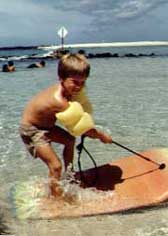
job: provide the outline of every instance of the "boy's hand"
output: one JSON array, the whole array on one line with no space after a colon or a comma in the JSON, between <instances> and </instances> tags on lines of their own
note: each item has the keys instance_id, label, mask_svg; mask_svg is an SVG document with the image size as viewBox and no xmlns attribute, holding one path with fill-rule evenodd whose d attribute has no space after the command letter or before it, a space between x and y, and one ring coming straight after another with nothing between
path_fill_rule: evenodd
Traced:
<instances>
[{"instance_id":1,"label":"boy's hand","mask_svg":"<svg viewBox=\"0 0 168 236\"><path fill-rule=\"evenodd\" d=\"M97 130L98 129L92 129L85 133L85 136L87 136L94 139L99 139L101 142L106 143L112 143L112 137L109 135Z\"/></svg>"},{"instance_id":2,"label":"boy's hand","mask_svg":"<svg viewBox=\"0 0 168 236\"><path fill-rule=\"evenodd\" d=\"M104 143L110 143L108 144L112 143L112 137L110 135L102 133L104 134L100 135L100 139L99 137L100 141L102 141Z\"/></svg>"}]
</instances>

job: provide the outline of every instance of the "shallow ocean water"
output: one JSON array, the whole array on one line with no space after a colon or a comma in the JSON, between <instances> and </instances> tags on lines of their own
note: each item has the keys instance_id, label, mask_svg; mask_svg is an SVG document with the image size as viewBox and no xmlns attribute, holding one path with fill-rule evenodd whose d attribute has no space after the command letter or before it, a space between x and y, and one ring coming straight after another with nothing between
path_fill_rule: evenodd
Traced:
<instances>
[{"instance_id":1,"label":"shallow ocean water","mask_svg":"<svg viewBox=\"0 0 168 236\"><path fill-rule=\"evenodd\" d=\"M25 69L27 62L17 62L17 72L11 74L5 73L0 73L0 139L1 143L0 148L0 184L1 188L0 197L0 227L12 234L21 236L34 235L68 235L107 235L156 236L168 235L168 212L166 204L159 208L155 208L129 212L129 214L116 214L87 217L72 219L40 220L28 220L20 221L13 216L9 199L11 188L19 181L28 181L33 177L40 179L47 177L47 168L38 160L34 160L26 153L25 149L20 140L18 132L19 122L21 113L27 101L37 92L51 84L55 83L56 79L56 67L57 61L48 61L46 67L42 69L32 70ZM168 99L168 95L167 91L168 85L168 57L145 57L141 58L118 58L90 59L91 67L91 75L87 82L88 93L94 107L94 115L97 125L111 134L113 139L139 152L144 150L168 146L168 128L167 121L168 107L167 103ZM113 145L105 145L95 140L91 141L87 139L86 146L93 156L98 165L117 159L131 154ZM93 166L88 158L83 157L82 162L82 168L88 168ZM62 150L60 146L54 145L60 154ZM78 167L75 158L74 162L76 170Z\"/></svg>"}]
</instances>

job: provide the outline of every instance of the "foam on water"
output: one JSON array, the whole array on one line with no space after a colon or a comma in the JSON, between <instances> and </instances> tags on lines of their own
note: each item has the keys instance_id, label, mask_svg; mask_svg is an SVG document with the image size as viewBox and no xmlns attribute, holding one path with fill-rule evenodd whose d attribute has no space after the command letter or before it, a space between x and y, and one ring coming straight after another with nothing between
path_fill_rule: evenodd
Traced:
<instances>
[{"instance_id":1,"label":"foam on water","mask_svg":"<svg viewBox=\"0 0 168 236\"><path fill-rule=\"evenodd\" d=\"M26 182L19 182L12 187L11 190L10 196L10 200L12 204L12 211L14 215L15 216L21 219L25 219L35 215L37 213L37 209L39 202L42 197L46 197L48 191L46 183L44 181L42 182L37 179L33 179Z\"/></svg>"},{"instance_id":2,"label":"foam on water","mask_svg":"<svg viewBox=\"0 0 168 236\"><path fill-rule=\"evenodd\" d=\"M12 210L15 216L20 219L33 218L41 218L41 215L45 208L41 204L42 200L48 198L50 193L48 181L34 178L26 182L20 182L16 184L12 187L10 198L12 203ZM52 202L59 201L65 201L61 210L62 212L67 211L72 208L77 207L84 203L94 202L97 200L104 200L107 196L112 197L114 193L113 191L101 191L94 188L85 188L85 189L80 186L80 181L76 181L73 172L69 169L63 176L60 182L60 185L63 190L63 195L59 199L52 198L48 201Z\"/></svg>"},{"instance_id":3,"label":"foam on water","mask_svg":"<svg viewBox=\"0 0 168 236\"><path fill-rule=\"evenodd\" d=\"M91 188L85 188L80 187L80 181L76 181L74 174L71 170L71 169L70 165L69 167L65 173L60 183L63 189L65 198L66 198L66 196L72 197L75 203L80 203L88 201L94 201L101 198L105 198L107 196L113 196L114 192L112 191L100 191L93 187Z\"/></svg>"},{"instance_id":4,"label":"foam on water","mask_svg":"<svg viewBox=\"0 0 168 236\"><path fill-rule=\"evenodd\" d=\"M156 225L151 227L151 226L146 227L145 229L143 228L137 230L136 235L139 236L166 236L168 235L168 231L167 222L162 222L160 227L159 227Z\"/></svg>"}]
</instances>

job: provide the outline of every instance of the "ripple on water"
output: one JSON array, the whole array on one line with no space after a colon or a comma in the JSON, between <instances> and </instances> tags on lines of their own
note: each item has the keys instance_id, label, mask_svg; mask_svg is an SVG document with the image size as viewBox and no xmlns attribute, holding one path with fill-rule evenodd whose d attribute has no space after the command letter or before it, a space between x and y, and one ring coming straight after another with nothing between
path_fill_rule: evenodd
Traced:
<instances>
[{"instance_id":1,"label":"ripple on water","mask_svg":"<svg viewBox=\"0 0 168 236\"><path fill-rule=\"evenodd\" d=\"M160 226L156 225L151 226L139 229L138 231L137 229L137 236L167 236L168 234L168 224L164 223L163 222Z\"/></svg>"}]
</instances>

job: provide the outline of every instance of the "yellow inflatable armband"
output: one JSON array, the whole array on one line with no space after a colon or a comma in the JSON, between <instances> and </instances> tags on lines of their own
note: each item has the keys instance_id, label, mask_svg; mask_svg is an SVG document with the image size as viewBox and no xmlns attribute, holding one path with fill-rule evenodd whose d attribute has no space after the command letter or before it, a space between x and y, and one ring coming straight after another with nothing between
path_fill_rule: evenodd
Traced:
<instances>
[{"instance_id":1,"label":"yellow inflatable armband","mask_svg":"<svg viewBox=\"0 0 168 236\"><path fill-rule=\"evenodd\" d=\"M94 127L94 123L92 118L91 115L84 111L80 103L76 102L69 102L69 106L65 111L57 113L56 116L60 123L67 128L68 132L74 136L79 136L83 134L89 130Z\"/></svg>"},{"instance_id":2,"label":"yellow inflatable armband","mask_svg":"<svg viewBox=\"0 0 168 236\"><path fill-rule=\"evenodd\" d=\"M79 104L81 103L75 102L69 102L69 106L65 111L57 113L56 116L56 117L60 122L61 123L65 126L72 126L76 124L80 119L83 114L83 109L81 105Z\"/></svg>"},{"instance_id":3,"label":"yellow inflatable armband","mask_svg":"<svg viewBox=\"0 0 168 236\"><path fill-rule=\"evenodd\" d=\"M75 136L79 136L83 134L93 128L94 128L94 122L90 114L89 114L85 112L84 113L83 115L77 124L75 125L71 131L71 134Z\"/></svg>"}]
</instances>

